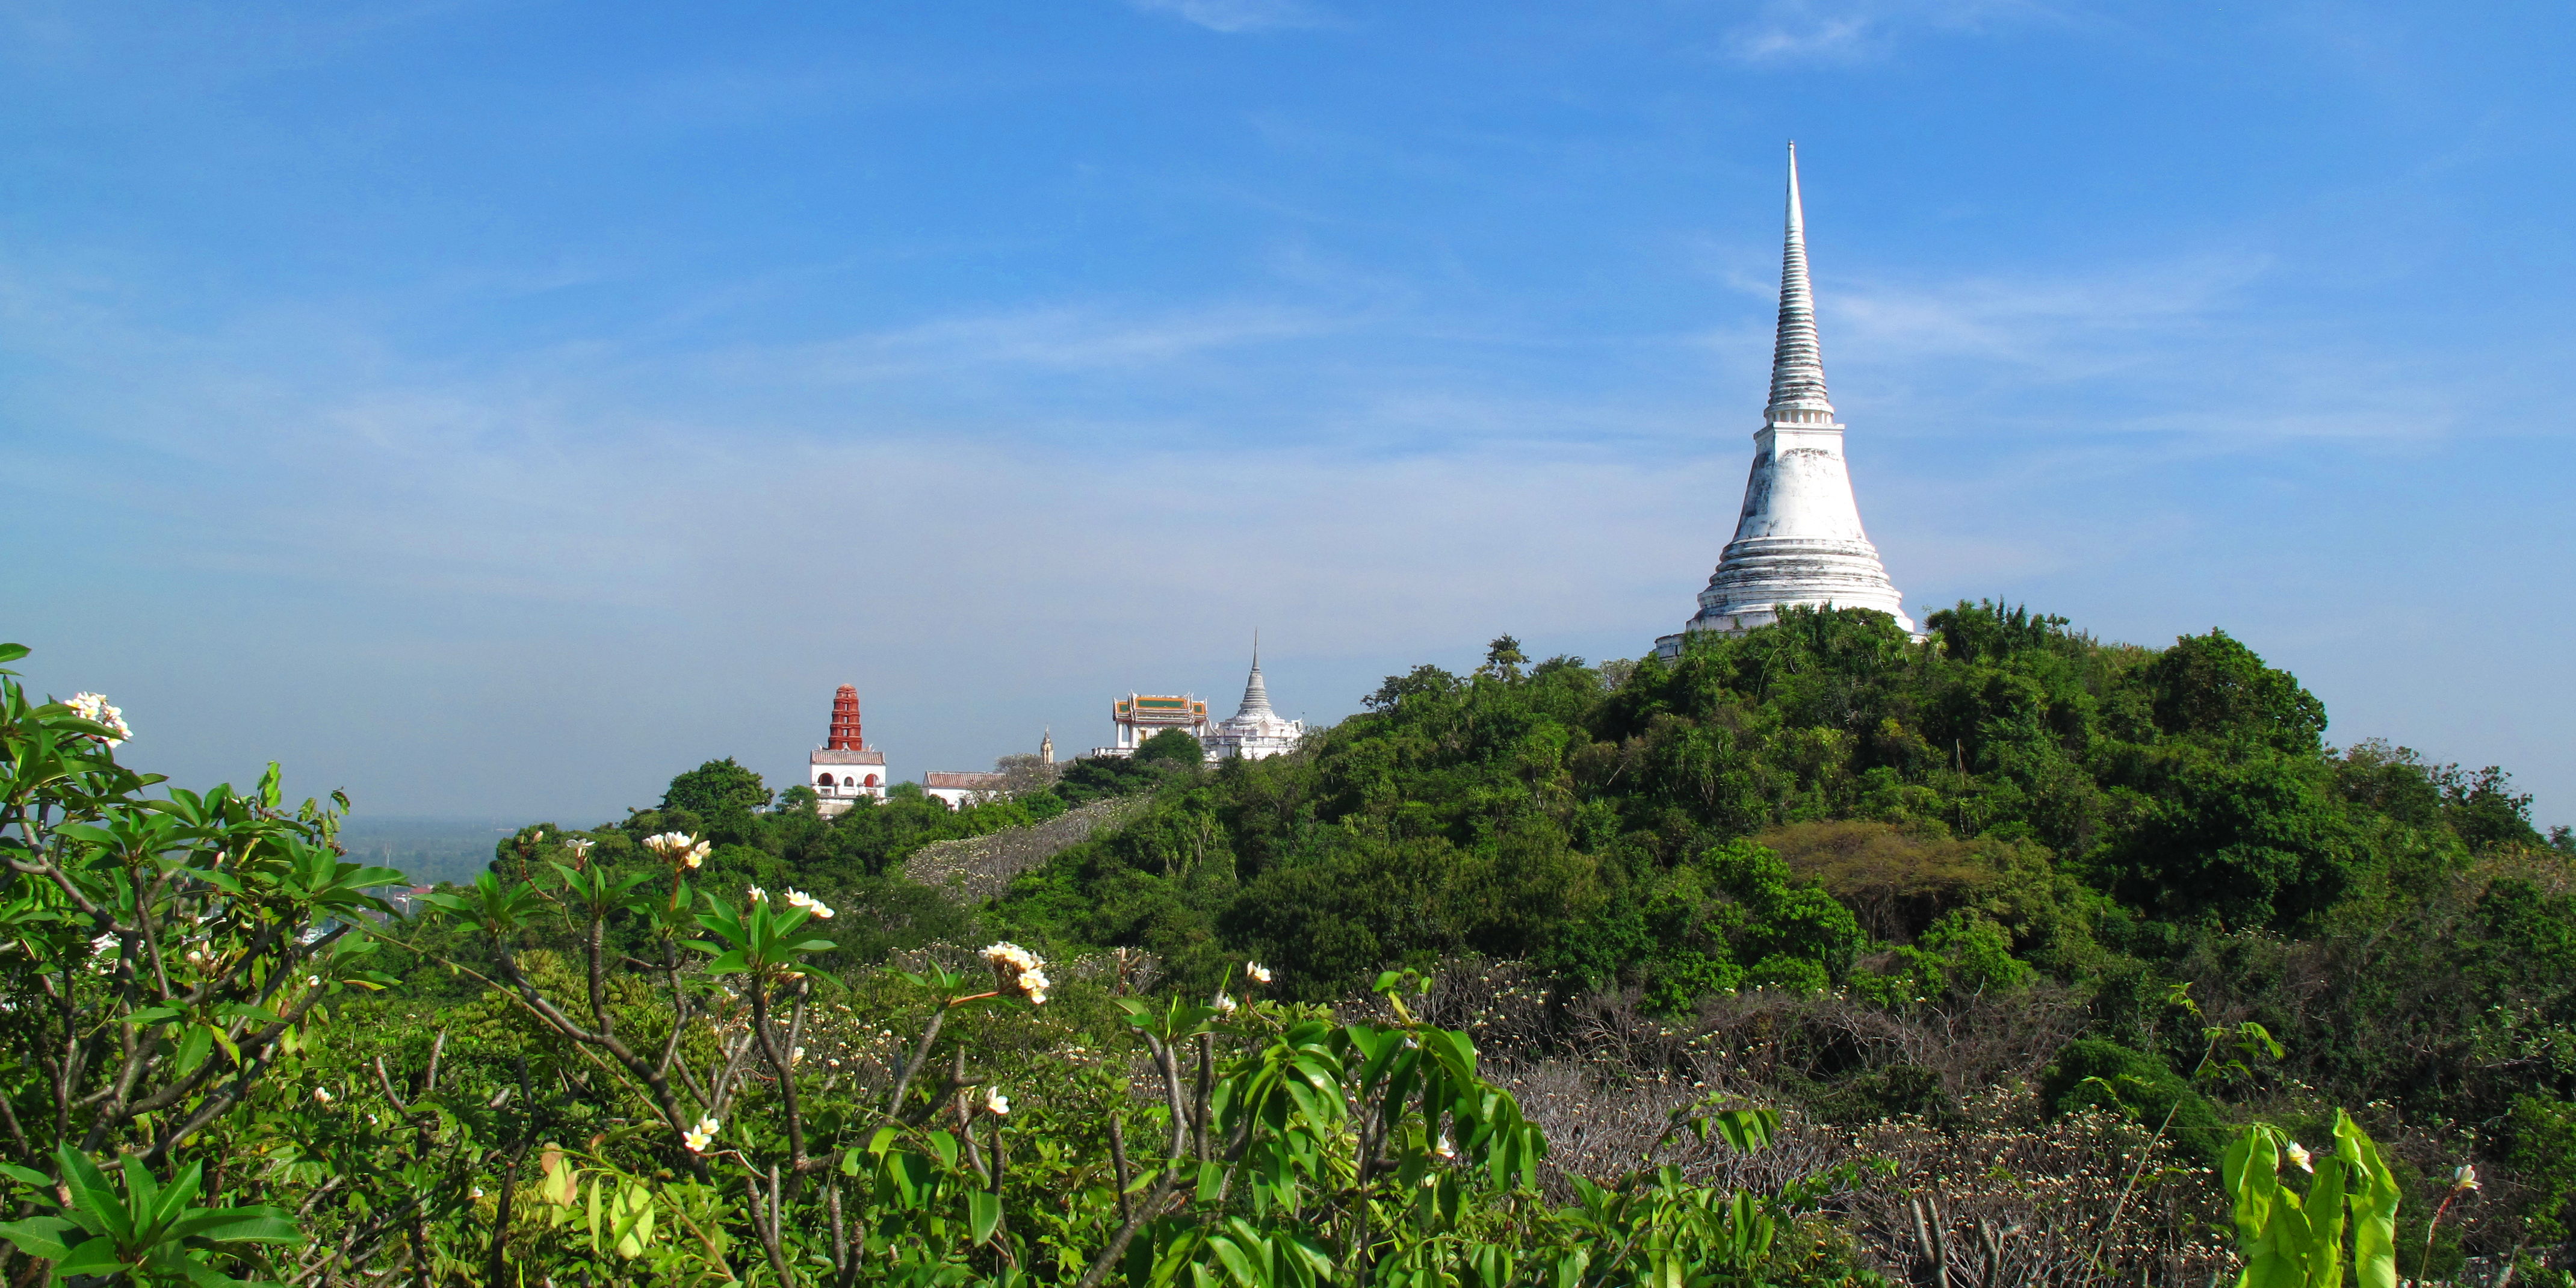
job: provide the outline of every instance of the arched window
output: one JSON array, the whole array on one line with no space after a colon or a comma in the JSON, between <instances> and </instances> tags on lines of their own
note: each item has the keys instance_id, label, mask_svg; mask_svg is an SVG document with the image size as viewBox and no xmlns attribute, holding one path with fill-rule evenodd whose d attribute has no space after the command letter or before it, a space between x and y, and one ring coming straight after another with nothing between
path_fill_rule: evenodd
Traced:
<instances>
[{"instance_id":1,"label":"arched window","mask_svg":"<svg viewBox=\"0 0 2576 1288\"><path fill-rule=\"evenodd\" d=\"M828 789L834 785L834 778L832 774L827 771L819 775L818 780L819 786Z\"/></svg>"},{"instance_id":2,"label":"arched window","mask_svg":"<svg viewBox=\"0 0 2576 1288\"><path fill-rule=\"evenodd\" d=\"M873 774L866 775L865 784L867 787L874 788L880 785L879 775Z\"/></svg>"}]
</instances>

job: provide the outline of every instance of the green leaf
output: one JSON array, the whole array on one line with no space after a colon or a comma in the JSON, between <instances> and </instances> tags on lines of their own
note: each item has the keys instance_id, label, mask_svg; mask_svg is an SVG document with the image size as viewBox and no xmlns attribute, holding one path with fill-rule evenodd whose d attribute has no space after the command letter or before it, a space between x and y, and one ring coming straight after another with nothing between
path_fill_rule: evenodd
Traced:
<instances>
[{"instance_id":1,"label":"green leaf","mask_svg":"<svg viewBox=\"0 0 2576 1288\"><path fill-rule=\"evenodd\" d=\"M970 1244L982 1244L991 1238L1000 1221L1001 1207L999 1196L986 1191L971 1191L967 1194L971 1237Z\"/></svg>"},{"instance_id":2,"label":"green leaf","mask_svg":"<svg viewBox=\"0 0 2576 1288\"><path fill-rule=\"evenodd\" d=\"M1257 1283L1252 1256L1230 1236L1225 1234L1211 1234L1207 1245L1237 1284L1250 1288ZM1267 1262L1266 1255L1260 1259Z\"/></svg>"},{"instance_id":3,"label":"green leaf","mask_svg":"<svg viewBox=\"0 0 2576 1288\"><path fill-rule=\"evenodd\" d=\"M63 1183L84 1226L101 1234L122 1238L132 1236L132 1218L104 1175L86 1155L71 1145L65 1144L58 1147L57 1160L62 1169Z\"/></svg>"},{"instance_id":4,"label":"green leaf","mask_svg":"<svg viewBox=\"0 0 2576 1288\"><path fill-rule=\"evenodd\" d=\"M114 1242L105 1236L85 1241L55 1261L54 1274L57 1279L66 1279L76 1275L95 1275L117 1270L125 1264L118 1258Z\"/></svg>"},{"instance_id":5,"label":"green leaf","mask_svg":"<svg viewBox=\"0 0 2576 1288\"><path fill-rule=\"evenodd\" d=\"M219 1242L296 1243L302 1240L301 1232L292 1217L282 1209L271 1207L242 1207L210 1210L197 1213L173 1227L172 1234L181 1237L199 1237Z\"/></svg>"},{"instance_id":6,"label":"green leaf","mask_svg":"<svg viewBox=\"0 0 2576 1288\"><path fill-rule=\"evenodd\" d=\"M0 1174L32 1186L49 1187L53 1179L35 1170L14 1164L0 1163Z\"/></svg>"},{"instance_id":7,"label":"green leaf","mask_svg":"<svg viewBox=\"0 0 2576 1288\"><path fill-rule=\"evenodd\" d=\"M61 1217L34 1217L0 1225L0 1237L5 1237L23 1253L31 1257L60 1261L69 1255L68 1235L79 1228L75 1222Z\"/></svg>"}]
</instances>

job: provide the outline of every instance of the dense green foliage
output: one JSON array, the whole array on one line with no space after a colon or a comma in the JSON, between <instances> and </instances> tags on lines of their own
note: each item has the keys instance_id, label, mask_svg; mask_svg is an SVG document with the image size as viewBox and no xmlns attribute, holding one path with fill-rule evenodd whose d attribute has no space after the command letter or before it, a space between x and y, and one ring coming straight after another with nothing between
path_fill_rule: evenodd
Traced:
<instances>
[{"instance_id":1,"label":"dense green foliage","mask_svg":"<svg viewBox=\"0 0 2576 1288\"><path fill-rule=\"evenodd\" d=\"M963 810L903 789L834 817L726 759L676 777L657 806L587 831L532 824L501 842L483 877L388 918L388 873L341 857L330 805L286 806L275 787L184 793L120 765L103 706L33 702L0 672L8 895L0 910L0 1117L12 1255L147 1284L381 1275L404 1282L1235 1283L1861 1285L1947 1257L1938 1207L1870 1207L1867 1152L1713 1178L1782 1129L1779 1109L1854 1127L1898 1117L1973 1144L1979 1176L2059 1127L2113 1152L2112 1172L2014 1179L2116 1192L2016 1283L2202 1283L2217 1162L2248 1264L2303 1283L2345 1257L2371 1282L2566 1241L2576 1188L2576 841L2539 832L2501 769L2460 770L2375 741L2335 749L2315 696L2219 631L2156 650L2100 644L2043 615L1963 603L1914 642L1873 613L1792 611L1776 626L1631 664L1530 659L1506 636L1471 675L1417 668L1289 757L1212 764L1179 732ZM1019 828L1114 795L1138 806L974 908L902 875L922 845ZM1493 1066L1557 1061L1653 1119L1633 1144L1559 1160ZM1406 1010L1437 979L1491 980L1502 961L1536 986L1503 1050ZM2054 1035L2023 1058L1961 1054L1994 1028ZM2029 1119L1991 1127L1995 1074L2026 1079ZM2496 1211L2463 1235L2473 1161L2494 1179ZM1995 1284L2012 1258L1988 1229L1979 1273ZM1685 1137L1721 1142L1679 1167Z\"/></svg>"},{"instance_id":2,"label":"dense green foliage","mask_svg":"<svg viewBox=\"0 0 2576 1288\"><path fill-rule=\"evenodd\" d=\"M1387 680L1360 715L1313 736L1298 756L1222 766L1163 786L1151 813L1024 876L987 917L1030 943L1143 948L1195 983L1247 955L1281 964L1291 996L1328 999L1378 967L1474 957L1532 960L1569 988L1620 988L1669 1016L1747 988L1836 991L1897 1011L2043 985L2088 997L2092 1039L2153 1066L2119 1071L2152 1082L2181 1079L2202 1058L2202 1030L2167 1001L2181 982L2230 1023L2252 1020L2283 1037L2288 1057L2229 1093L2258 1098L2302 1085L2351 1103L2389 1102L2431 1129L2504 1115L2521 1096L2556 1106L2576 1096L2576 850L2564 827L2544 838L2501 769L2461 770L2373 740L2330 748L2320 701L2221 631L2155 650L2097 643L2057 619L1984 603L1932 614L1921 645L1873 613L1799 611L1745 636L1694 638L1683 658L1592 666L1568 657L1530 663L1507 638L1468 676L1427 667ZM2181 1115L2206 1153L2218 1120Z\"/></svg>"},{"instance_id":3,"label":"dense green foliage","mask_svg":"<svg viewBox=\"0 0 2576 1288\"><path fill-rule=\"evenodd\" d=\"M2186 638L2162 652L2093 643L2058 619L1965 604L1932 616L1933 645L1915 646L1877 614L1801 611L1748 636L1695 638L1683 659L1594 668L1564 657L1526 666L1509 640L1467 677L1427 667L1387 681L1360 715L1316 736L1304 756L1225 766L1165 792L1154 815L1027 878L998 914L1051 943L1140 946L1202 971L1249 952L1288 965L1300 996L1328 997L1386 962L1425 963L1459 953L1538 958L1594 982L1640 981L1674 1002L1755 983L1820 985L1854 979L1866 942L1976 958L1977 982L2010 983L2020 972L1984 946L2008 942L2016 959L2064 980L2096 976L2243 931L2314 936L2343 911L2470 871L2482 855L2547 849L2500 770L2464 774L2370 742L2339 754L2324 748L2322 704L2224 633ZM1815 837L1818 824L1876 824L1876 834ZM1843 907L1866 903L1880 912L1866 937Z\"/></svg>"}]
</instances>

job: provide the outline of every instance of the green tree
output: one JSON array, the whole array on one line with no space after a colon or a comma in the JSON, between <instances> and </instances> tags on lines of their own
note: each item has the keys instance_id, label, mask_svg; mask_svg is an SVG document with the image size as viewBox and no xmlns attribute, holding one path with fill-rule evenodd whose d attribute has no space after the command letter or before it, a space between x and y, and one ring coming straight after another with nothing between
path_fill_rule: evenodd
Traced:
<instances>
[{"instance_id":1,"label":"green tree","mask_svg":"<svg viewBox=\"0 0 2576 1288\"><path fill-rule=\"evenodd\" d=\"M1137 763L1149 765L1162 765L1178 768L1194 767L1205 763L1205 747L1198 739L1184 730L1174 728L1156 733L1139 744L1132 757Z\"/></svg>"},{"instance_id":2,"label":"green tree","mask_svg":"<svg viewBox=\"0 0 2576 1288\"><path fill-rule=\"evenodd\" d=\"M729 757L707 762L670 780L660 806L665 810L686 810L707 818L735 812L749 812L767 807L773 796L759 775Z\"/></svg>"},{"instance_id":3,"label":"green tree","mask_svg":"<svg viewBox=\"0 0 2576 1288\"><path fill-rule=\"evenodd\" d=\"M2257 654L2215 628L2208 635L2181 637L2147 668L2144 678L2152 693L2155 724L2167 733L2251 738L2293 753L2314 752L2328 720L2322 703L2287 673L2267 667Z\"/></svg>"}]
</instances>

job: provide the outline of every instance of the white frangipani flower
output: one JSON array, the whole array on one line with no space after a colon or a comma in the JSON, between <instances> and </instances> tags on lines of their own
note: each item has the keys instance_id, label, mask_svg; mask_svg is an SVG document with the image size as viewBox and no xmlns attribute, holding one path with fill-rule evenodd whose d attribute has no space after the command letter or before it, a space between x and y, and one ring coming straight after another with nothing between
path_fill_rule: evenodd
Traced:
<instances>
[{"instance_id":1,"label":"white frangipani flower","mask_svg":"<svg viewBox=\"0 0 2576 1288\"><path fill-rule=\"evenodd\" d=\"M717 1119L710 1115L701 1118L690 1131L684 1133L683 1140L684 1146L693 1153L704 1155L720 1127Z\"/></svg>"},{"instance_id":2,"label":"white frangipani flower","mask_svg":"<svg viewBox=\"0 0 2576 1288\"><path fill-rule=\"evenodd\" d=\"M768 902L768 894L764 888L757 886L752 886L748 888L747 894L750 901L756 903Z\"/></svg>"},{"instance_id":3,"label":"white frangipani flower","mask_svg":"<svg viewBox=\"0 0 2576 1288\"><path fill-rule=\"evenodd\" d=\"M1256 982L1267 985L1273 982L1273 972L1256 961L1248 961L1246 965L1246 975Z\"/></svg>"},{"instance_id":4,"label":"white frangipani flower","mask_svg":"<svg viewBox=\"0 0 2576 1288\"><path fill-rule=\"evenodd\" d=\"M571 854L576 865L582 863L596 842L588 838L570 837L562 840L562 847Z\"/></svg>"},{"instance_id":5,"label":"white frangipani flower","mask_svg":"<svg viewBox=\"0 0 2576 1288\"><path fill-rule=\"evenodd\" d=\"M1009 1098L996 1087L987 1089L984 1099L984 1106L987 1111L997 1116L1006 1116L1010 1111Z\"/></svg>"},{"instance_id":6,"label":"white frangipani flower","mask_svg":"<svg viewBox=\"0 0 2576 1288\"><path fill-rule=\"evenodd\" d=\"M681 868L696 869L710 852L710 843L701 841L694 835L674 831L649 837L644 842L645 846Z\"/></svg>"},{"instance_id":7,"label":"white frangipani flower","mask_svg":"<svg viewBox=\"0 0 2576 1288\"><path fill-rule=\"evenodd\" d=\"M2465 1164L2454 1170L2451 1186L2454 1190L2466 1192L2479 1191L2482 1187L2474 1166Z\"/></svg>"},{"instance_id":8,"label":"white frangipani flower","mask_svg":"<svg viewBox=\"0 0 2576 1288\"><path fill-rule=\"evenodd\" d=\"M2313 1172L2312 1155L2307 1149L2295 1141L2290 1141L2286 1147L2285 1155L2292 1164L2306 1171Z\"/></svg>"},{"instance_id":9,"label":"white frangipani flower","mask_svg":"<svg viewBox=\"0 0 2576 1288\"><path fill-rule=\"evenodd\" d=\"M1214 1007L1219 1014L1232 1014L1238 1007L1238 1003L1226 993L1220 992L1215 995L1213 1002Z\"/></svg>"},{"instance_id":10,"label":"white frangipani flower","mask_svg":"<svg viewBox=\"0 0 2576 1288\"><path fill-rule=\"evenodd\" d=\"M107 727L114 735L103 740L110 747L118 746L132 737L132 731L122 717L121 709L109 704L103 695L86 691L77 693L65 703L81 719Z\"/></svg>"},{"instance_id":11,"label":"white frangipani flower","mask_svg":"<svg viewBox=\"0 0 2576 1288\"><path fill-rule=\"evenodd\" d=\"M791 888L787 892L785 901L791 906L805 911L819 919L829 919L835 915L833 910L817 899L800 891Z\"/></svg>"},{"instance_id":12,"label":"white frangipani flower","mask_svg":"<svg viewBox=\"0 0 2576 1288\"><path fill-rule=\"evenodd\" d=\"M312 1098L319 1103L328 1104L335 1099L327 1087L315 1087Z\"/></svg>"},{"instance_id":13,"label":"white frangipani flower","mask_svg":"<svg viewBox=\"0 0 2576 1288\"><path fill-rule=\"evenodd\" d=\"M999 991L1024 997L1034 1005L1044 1005L1051 982L1042 970L1044 962L1033 953L1013 943L1002 941L986 947L981 954L994 971Z\"/></svg>"}]
</instances>

